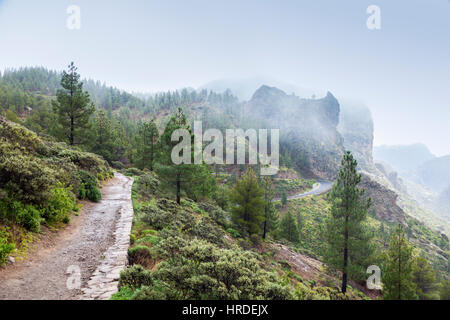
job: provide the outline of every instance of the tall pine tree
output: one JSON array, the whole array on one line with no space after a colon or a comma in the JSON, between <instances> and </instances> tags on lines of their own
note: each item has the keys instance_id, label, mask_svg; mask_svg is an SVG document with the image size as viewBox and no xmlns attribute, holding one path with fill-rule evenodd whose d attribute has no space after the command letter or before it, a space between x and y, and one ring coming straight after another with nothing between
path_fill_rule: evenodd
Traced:
<instances>
[{"instance_id":1,"label":"tall pine tree","mask_svg":"<svg viewBox=\"0 0 450 320\"><path fill-rule=\"evenodd\" d=\"M168 187L169 190L174 190L176 195L176 202L180 204L183 190L190 199L196 200L201 197L209 197L214 190L215 186L215 180L208 166L204 164L192 164L193 156L193 137L191 129L181 108L179 108L177 114L171 117L161 137L161 151L160 158L155 168L159 176ZM186 163L176 164L172 162L172 153L173 149L179 142L172 141L172 135L176 129L186 129L189 133L191 141L191 148L187 151L191 160L190 164Z\"/></svg>"},{"instance_id":2,"label":"tall pine tree","mask_svg":"<svg viewBox=\"0 0 450 320\"><path fill-rule=\"evenodd\" d=\"M299 242L299 233L295 217L294 216L291 212L292 211L288 211L282 218L280 223L280 227L279 236L291 242L295 243Z\"/></svg>"},{"instance_id":3,"label":"tall pine tree","mask_svg":"<svg viewBox=\"0 0 450 320\"><path fill-rule=\"evenodd\" d=\"M156 124L153 119L151 121L145 122L140 126L139 131L139 138L137 151L138 157L138 163L140 168L147 168L153 171L156 156L159 149L159 133Z\"/></svg>"},{"instance_id":4,"label":"tall pine tree","mask_svg":"<svg viewBox=\"0 0 450 320\"><path fill-rule=\"evenodd\" d=\"M423 257L417 257L414 262L413 267L413 280L416 286L416 294L420 300L439 300L438 286L436 280L436 275L430 263Z\"/></svg>"},{"instance_id":5,"label":"tall pine tree","mask_svg":"<svg viewBox=\"0 0 450 320\"><path fill-rule=\"evenodd\" d=\"M258 184L257 178L253 170L249 169L242 177L242 178L238 180L231 193L231 200L234 206L232 210L232 219L237 228L245 235L260 234L261 224L264 219L263 213L264 207L264 191Z\"/></svg>"},{"instance_id":6,"label":"tall pine tree","mask_svg":"<svg viewBox=\"0 0 450 320\"><path fill-rule=\"evenodd\" d=\"M417 298L415 291L416 291L416 287L413 281L413 257L412 253L413 249L411 245L410 245L401 225L399 225L393 234L390 243L386 258L386 264L382 273L383 289L383 298L386 300L413 300Z\"/></svg>"},{"instance_id":7,"label":"tall pine tree","mask_svg":"<svg viewBox=\"0 0 450 320\"><path fill-rule=\"evenodd\" d=\"M361 175L357 173L357 162L353 157L351 153L347 152L343 158L337 180L333 187L329 197L331 204L331 211L326 221L325 230L326 245L323 255L324 261L327 265L330 271L342 271L342 292L345 293L347 288L348 279L361 280L365 275L366 268L370 265L367 261L373 252L373 245L371 242L371 235L368 231L366 222L367 218L367 212L371 204L370 199L365 199L364 195L365 191L358 188L361 179Z\"/></svg>"},{"instance_id":8,"label":"tall pine tree","mask_svg":"<svg viewBox=\"0 0 450 320\"><path fill-rule=\"evenodd\" d=\"M279 218L277 213L273 202L274 194L274 190L273 183L270 177L265 176L262 180L261 184L264 191L264 211L263 234L263 239L265 239L268 233L272 233L276 230L278 226Z\"/></svg>"},{"instance_id":9,"label":"tall pine tree","mask_svg":"<svg viewBox=\"0 0 450 320\"><path fill-rule=\"evenodd\" d=\"M64 71L61 82L62 89L59 89L56 94L56 101L52 102L54 110L57 115L59 127L58 132L61 138L68 141L70 145L80 144L84 142L85 133L89 126L89 119L95 109L94 105L90 102L89 94L83 90L83 84L80 80L80 76L73 62L68 66L68 72Z\"/></svg>"}]
</instances>

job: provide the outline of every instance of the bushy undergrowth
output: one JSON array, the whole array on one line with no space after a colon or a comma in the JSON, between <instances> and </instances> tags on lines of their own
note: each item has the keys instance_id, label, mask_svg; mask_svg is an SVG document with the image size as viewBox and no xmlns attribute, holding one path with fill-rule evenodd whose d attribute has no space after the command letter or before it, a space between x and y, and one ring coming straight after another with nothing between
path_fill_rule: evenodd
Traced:
<instances>
[{"instance_id":1,"label":"bushy undergrowth","mask_svg":"<svg viewBox=\"0 0 450 320\"><path fill-rule=\"evenodd\" d=\"M265 269L257 253L244 250L238 246L225 241L226 237L227 213L212 202L197 203L187 200L180 205L173 201L153 195L148 201L149 189L159 185L154 175L143 180L144 174L137 180L135 188L138 194L137 199L148 199L135 206L135 219L133 235L134 243L129 252L129 261L132 266L121 274L120 291L112 299L134 299L138 300L171 299L295 299L294 289L290 286L282 283L282 279L275 273ZM141 266L150 265L151 271Z\"/></svg>"},{"instance_id":2,"label":"bushy undergrowth","mask_svg":"<svg viewBox=\"0 0 450 320\"><path fill-rule=\"evenodd\" d=\"M7 228L5 227L0 227L0 266L4 265L9 254L14 251L15 247L15 245L11 240L11 236Z\"/></svg>"},{"instance_id":3,"label":"bushy undergrowth","mask_svg":"<svg viewBox=\"0 0 450 320\"><path fill-rule=\"evenodd\" d=\"M70 212L75 209L75 200L79 190L84 188L84 197L97 201L102 197L97 187L97 177L104 179L111 177L113 173L105 161L96 155L69 148L66 144L43 140L31 131L19 125L6 121L0 121L0 223L6 225L13 225L22 227L31 232L38 232L42 223L50 224L61 223L68 223L70 219Z\"/></svg>"},{"instance_id":4,"label":"bushy undergrowth","mask_svg":"<svg viewBox=\"0 0 450 320\"><path fill-rule=\"evenodd\" d=\"M101 193L99 189L98 188L98 181L96 177L88 172L83 170L79 171L80 184L78 192L78 198L81 199L88 199L94 202L97 202L101 200Z\"/></svg>"},{"instance_id":5,"label":"bushy undergrowth","mask_svg":"<svg viewBox=\"0 0 450 320\"><path fill-rule=\"evenodd\" d=\"M248 239L242 238L238 231L231 229L230 214L211 199L197 202L184 198L179 206L175 201L164 198L164 192L159 189L158 177L154 174L141 174L135 181L133 198L135 213L132 235L133 243L129 251L130 268L122 272L120 280L119 291L112 299L121 300L176 300L190 299L194 300L211 299L233 300L252 299L302 299L339 300L348 298L332 287L317 287L315 283L302 280L291 267L287 270L274 261L274 257L266 255L261 250L269 244L256 235Z\"/></svg>"}]
</instances>

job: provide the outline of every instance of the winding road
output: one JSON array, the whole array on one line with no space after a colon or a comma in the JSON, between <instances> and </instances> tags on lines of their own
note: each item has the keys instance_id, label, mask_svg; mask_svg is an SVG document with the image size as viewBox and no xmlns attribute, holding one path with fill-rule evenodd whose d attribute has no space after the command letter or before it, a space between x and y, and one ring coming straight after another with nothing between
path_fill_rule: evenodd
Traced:
<instances>
[{"instance_id":1,"label":"winding road","mask_svg":"<svg viewBox=\"0 0 450 320\"><path fill-rule=\"evenodd\" d=\"M108 299L117 289L118 276L121 269L125 267L127 258L133 212L131 202L131 190L133 179L117 173L114 178L104 183L102 190L102 199L99 203L83 202L83 209L78 217L74 217L69 225L58 233L48 232L44 233L25 261L16 263L0 270L0 300L61 300L84 299Z\"/></svg>"},{"instance_id":2,"label":"winding road","mask_svg":"<svg viewBox=\"0 0 450 320\"><path fill-rule=\"evenodd\" d=\"M314 184L312 189L308 192L302 193L287 197L288 200L294 200L303 198L308 196L315 195L320 195L325 193L331 190L333 183L329 181L323 180L318 180L318 182ZM280 201L281 201L281 198L277 198L273 200L273 202Z\"/></svg>"}]
</instances>

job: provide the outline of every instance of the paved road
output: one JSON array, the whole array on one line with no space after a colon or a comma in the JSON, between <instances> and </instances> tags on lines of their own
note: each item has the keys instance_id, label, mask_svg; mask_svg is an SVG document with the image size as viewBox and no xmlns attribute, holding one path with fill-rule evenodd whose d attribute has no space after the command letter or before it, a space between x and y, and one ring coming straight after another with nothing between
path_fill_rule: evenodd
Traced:
<instances>
[{"instance_id":1,"label":"paved road","mask_svg":"<svg viewBox=\"0 0 450 320\"><path fill-rule=\"evenodd\" d=\"M24 262L18 263L0 271L0 300L60 300L75 299L82 292L78 289L71 289L67 284L70 276L76 274L76 269L69 269L76 266L81 273L81 286L85 287L89 279L98 266L105 261L105 253L115 242L116 225L119 220L122 208L131 202L131 193L132 179L117 173L115 178L105 183L102 189L102 200L98 203L86 202L79 217L75 217L69 226L55 235L48 241L41 241L37 246L37 250L30 255Z\"/></svg>"},{"instance_id":2,"label":"paved road","mask_svg":"<svg viewBox=\"0 0 450 320\"><path fill-rule=\"evenodd\" d=\"M333 183L328 181L323 180L319 180L318 182L314 184L313 189L307 192L290 196L287 197L288 200L294 200L303 198L308 196L315 195L320 195L325 193L331 190ZM274 202L277 201L281 201L281 197L273 200Z\"/></svg>"}]
</instances>

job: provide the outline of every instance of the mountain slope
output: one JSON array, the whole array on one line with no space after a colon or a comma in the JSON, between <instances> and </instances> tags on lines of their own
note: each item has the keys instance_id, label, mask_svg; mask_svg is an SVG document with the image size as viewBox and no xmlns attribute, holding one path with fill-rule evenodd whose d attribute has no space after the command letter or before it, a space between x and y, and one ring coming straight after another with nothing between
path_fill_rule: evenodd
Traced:
<instances>
[{"instance_id":1,"label":"mountain slope","mask_svg":"<svg viewBox=\"0 0 450 320\"><path fill-rule=\"evenodd\" d=\"M401 174L414 170L419 166L435 157L428 149L425 145L421 144L415 144L411 145L384 146L374 147L374 156L375 160L377 160L388 163L392 167Z\"/></svg>"},{"instance_id":2,"label":"mountain slope","mask_svg":"<svg viewBox=\"0 0 450 320\"><path fill-rule=\"evenodd\" d=\"M258 124L258 128L267 128L280 129L280 149L286 153L292 159L292 163L295 168L306 174L323 178L331 178L336 175L338 167L343 151L343 139L337 130L340 109L339 102L330 92L323 99L301 99L294 95L288 95L278 88L263 86L254 93L252 98L245 107L244 117L249 123Z\"/></svg>"}]
</instances>

